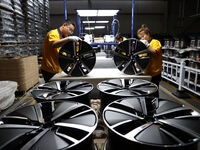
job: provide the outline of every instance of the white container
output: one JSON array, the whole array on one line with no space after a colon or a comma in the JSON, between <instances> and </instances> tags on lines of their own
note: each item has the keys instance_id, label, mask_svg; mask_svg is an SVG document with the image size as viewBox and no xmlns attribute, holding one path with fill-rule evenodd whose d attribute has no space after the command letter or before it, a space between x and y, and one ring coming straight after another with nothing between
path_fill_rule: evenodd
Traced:
<instances>
[{"instance_id":1,"label":"white container","mask_svg":"<svg viewBox=\"0 0 200 150\"><path fill-rule=\"evenodd\" d=\"M13 81L0 81L0 110L3 110L7 108L12 105L15 99L15 92L17 89L17 82Z\"/></svg>"}]
</instances>

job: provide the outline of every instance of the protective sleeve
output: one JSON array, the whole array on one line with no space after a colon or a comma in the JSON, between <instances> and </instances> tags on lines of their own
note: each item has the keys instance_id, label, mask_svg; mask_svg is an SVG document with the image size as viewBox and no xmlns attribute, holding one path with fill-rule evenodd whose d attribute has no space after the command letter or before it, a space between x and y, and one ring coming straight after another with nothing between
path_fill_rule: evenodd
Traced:
<instances>
[{"instance_id":1,"label":"protective sleeve","mask_svg":"<svg viewBox=\"0 0 200 150\"><path fill-rule=\"evenodd\" d=\"M51 42L55 41L60 40L60 38L59 34L55 33L55 31L50 31L48 36L49 38L49 42Z\"/></svg>"},{"instance_id":2,"label":"protective sleeve","mask_svg":"<svg viewBox=\"0 0 200 150\"><path fill-rule=\"evenodd\" d=\"M150 45L153 49L157 51L161 51L162 47L161 43L157 40L152 40L150 44Z\"/></svg>"}]
</instances>

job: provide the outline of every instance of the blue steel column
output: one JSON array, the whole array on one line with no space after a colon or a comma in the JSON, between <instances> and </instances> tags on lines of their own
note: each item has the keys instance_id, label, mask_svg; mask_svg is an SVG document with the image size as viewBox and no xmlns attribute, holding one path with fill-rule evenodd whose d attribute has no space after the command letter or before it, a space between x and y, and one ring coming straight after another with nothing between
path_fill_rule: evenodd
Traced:
<instances>
[{"instance_id":1,"label":"blue steel column","mask_svg":"<svg viewBox=\"0 0 200 150\"><path fill-rule=\"evenodd\" d=\"M78 16L79 18L78 17L79 29L79 36L80 38L81 30L81 21L80 16Z\"/></svg>"},{"instance_id":2,"label":"blue steel column","mask_svg":"<svg viewBox=\"0 0 200 150\"><path fill-rule=\"evenodd\" d=\"M65 20L67 20L67 16L66 5L66 0L64 0L64 12Z\"/></svg>"},{"instance_id":3,"label":"blue steel column","mask_svg":"<svg viewBox=\"0 0 200 150\"><path fill-rule=\"evenodd\" d=\"M134 10L135 4L135 0L132 0L132 34L131 36L133 39L134 35Z\"/></svg>"},{"instance_id":4,"label":"blue steel column","mask_svg":"<svg viewBox=\"0 0 200 150\"><path fill-rule=\"evenodd\" d=\"M81 25L81 32L83 36L84 34L83 35L84 32L84 27L82 23Z\"/></svg>"},{"instance_id":5,"label":"blue steel column","mask_svg":"<svg viewBox=\"0 0 200 150\"><path fill-rule=\"evenodd\" d=\"M109 35L109 25L107 25L107 35Z\"/></svg>"},{"instance_id":6,"label":"blue steel column","mask_svg":"<svg viewBox=\"0 0 200 150\"><path fill-rule=\"evenodd\" d=\"M115 37L115 16L113 16L113 34Z\"/></svg>"}]
</instances>

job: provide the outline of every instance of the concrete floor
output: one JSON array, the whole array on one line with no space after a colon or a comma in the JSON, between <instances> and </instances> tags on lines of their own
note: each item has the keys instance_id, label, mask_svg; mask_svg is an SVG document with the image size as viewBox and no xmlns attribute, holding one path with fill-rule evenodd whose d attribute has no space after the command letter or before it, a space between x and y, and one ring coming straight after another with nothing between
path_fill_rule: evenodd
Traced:
<instances>
[{"instance_id":1,"label":"concrete floor","mask_svg":"<svg viewBox=\"0 0 200 150\"><path fill-rule=\"evenodd\" d=\"M188 94L188 97L184 98L180 98L176 97L173 93L177 91L177 87L169 82L164 80L162 80L160 84L159 92L160 98L165 99L176 101L181 103L199 112L200 112L200 98L186 91L183 91ZM0 112L0 117L5 115L20 107L36 103L36 102L31 96L29 92L28 92L23 95L18 97L16 97L14 104L7 109ZM99 150L103 150L103 146L106 140L107 136L107 129L104 124L100 116L99 123L97 130L95 130L94 135L94 142ZM101 53L97 53L98 60L95 65L96 68L107 67L107 68L111 68L115 67L113 60L109 57L103 52L99 52ZM91 107L98 111L98 110L100 106L99 102L100 96L99 92L95 87L92 92L91 92L89 96L92 102ZM40 83L44 83L43 79L40 79ZM200 145L198 149L199 150L200 150ZM98 128L100 127L101 129Z\"/></svg>"}]
</instances>

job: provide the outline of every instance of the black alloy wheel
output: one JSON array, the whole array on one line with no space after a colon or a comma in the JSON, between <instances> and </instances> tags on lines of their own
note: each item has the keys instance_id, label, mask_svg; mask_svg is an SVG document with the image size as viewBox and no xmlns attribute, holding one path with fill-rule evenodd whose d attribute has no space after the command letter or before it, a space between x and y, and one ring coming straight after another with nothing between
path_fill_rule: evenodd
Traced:
<instances>
[{"instance_id":1,"label":"black alloy wheel","mask_svg":"<svg viewBox=\"0 0 200 150\"><path fill-rule=\"evenodd\" d=\"M106 107L105 106L117 99L125 97L135 97L148 96L150 97L154 95L158 89L158 87L154 84L153 83L146 80L136 79L110 79L112 80L107 80L100 82L97 86L97 88L100 92L102 102L101 105L102 109Z\"/></svg>"},{"instance_id":2,"label":"black alloy wheel","mask_svg":"<svg viewBox=\"0 0 200 150\"><path fill-rule=\"evenodd\" d=\"M88 94L92 91L93 87L93 85L92 84L85 81L73 80L64 80L60 81L54 81L45 83L38 86L31 91L32 96L39 102L47 101L60 100L68 100L80 102L89 105L89 99Z\"/></svg>"},{"instance_id":3,"label":"black alloy wheel","mask_svg":"<svg viewBox=\"0 0 200 150\"><path fill-rule=\"evenodd\" d=\"M114 54L114 62L116 66L118 69L126 74L132 75L141 74L144 69L147 68L147 67L150 61L150 54L145 45L140 41L134 38L133 39L129 39L122 42L116 47Z\"/></svg>"},{"instance_id":4,"label":"black alloy wheel","mask_svg":"<svg viewBox=\"0 0 200 150\"><path fill-rule=\"evenodd\" d=\"M104 149L109 150L130 150L134 149L155 150L197 150L197 144L200 139L200 130L199 126L200 122L200 114L197 112L183 105L176 102L163 99L139 97L137 98L130 97L132 98L125 98L117 100L111 103L104 109L103 114L103 119L105 123L109 130L109 139ZM154 111L150 110L150 113L145 102L148 101L157 101L154 108Z\"/></svg>"},{"instance_id":5,"label":"black alloy wheel","mask_svg":"<svg viewBox=\"0 0 200 150\"><path fill-rule=\"evenodd\" d=\"M96 62L96 56L95 52L91 46L86 42L80 40L77 42L69 42L62 47L59 52L59 56L58 57L60 66L63 71L70 76L84 76L88 74L93 68Z\"/></svg>"},{"instance_id":6,"label":"black alloy wheel","mask_svg":"<svg viewBox=\"0 0 200 150\"><path fill-rule=\"evenodd\" d=\"M52 102L39 103L21 108L5 116L0 119L0 131L1 135L0 142L0 149L11 150L19 149L24 150L62 150L78 150L82 149L89 150L94 150L95 148L92 139L92 134L97 126L98 119L96 114L94 110L88 106L80 103L72 102L55 102L54 100L51 113L47 116L43 114L43 104L52 103Z\"/></svg>"}]
</instances>

